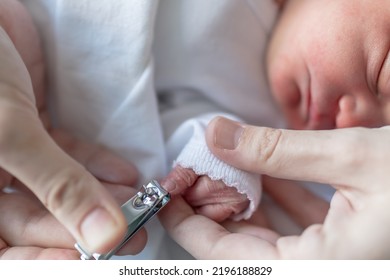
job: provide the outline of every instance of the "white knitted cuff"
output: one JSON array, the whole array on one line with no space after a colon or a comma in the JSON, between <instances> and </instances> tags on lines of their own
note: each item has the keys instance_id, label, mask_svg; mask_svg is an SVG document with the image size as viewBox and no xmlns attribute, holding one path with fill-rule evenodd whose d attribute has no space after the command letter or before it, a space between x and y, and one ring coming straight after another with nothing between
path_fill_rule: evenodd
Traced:
<instances>
[{"instance_id":1,"label":"white knitted cuff","mask_svg":"<svg viewBox=\"0 0 390 280\"><path fill-rule=\"evenodd\" d=\"M201 131L194 129L194 135L181 152L174 163L174 166L179 165L185 168L190 168L198 175L206 175L213 180L222 180L227 186L236 188L238 192L247 196L250 202L249 207L244 211L231 217L234 220L249 219L259 204L261 196L261 184L259 175L246 172L233 167L221 161L212 154L208 148L205 141L204 134L200 135L195 135Z\"/></svg>"}]
</instances>

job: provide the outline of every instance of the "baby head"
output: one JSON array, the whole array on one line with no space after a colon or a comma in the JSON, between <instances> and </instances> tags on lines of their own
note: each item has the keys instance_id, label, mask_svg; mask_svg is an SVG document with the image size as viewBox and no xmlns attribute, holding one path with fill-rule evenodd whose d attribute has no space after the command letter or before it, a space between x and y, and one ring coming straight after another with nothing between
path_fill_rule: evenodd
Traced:
<instances>
[{"instance_id":1,"label":"baby head","mask_svg":"<svg viewBox=\"0 0 390 280\"><path fill-rule=\"evenodd\" d=\"M283 112L293 128L298 129L325 129L355 126L377 127L390 123L390 4L388 0L314 0L289 0L285 4L271 39L267 56L267 66L271 89Z\"/></svg>"}]
</instances>

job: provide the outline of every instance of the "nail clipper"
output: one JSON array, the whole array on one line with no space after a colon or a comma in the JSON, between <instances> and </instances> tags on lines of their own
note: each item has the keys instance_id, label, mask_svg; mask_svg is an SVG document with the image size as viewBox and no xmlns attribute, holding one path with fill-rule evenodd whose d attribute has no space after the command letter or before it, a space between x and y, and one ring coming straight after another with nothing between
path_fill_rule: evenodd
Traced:
<instances>
[{"instance_id":1,"label":"nail clipper","mask_svg":"<svg viewBox=\"0 0 390 280\"><path fill-rule=\"evenodd\" d=\"M82 260L108 260L120 249L124 246L127 241L152 218L169 202L170 196L168 192L160 186L159 182L153 180L146 185L144 185L138 193L120 207L125 217L128 225L126 234L120 243L115 247L105 254L91 253L87 251L78 243L75 244L75 248L80 252Z\"/></svg>"}]
</instances>

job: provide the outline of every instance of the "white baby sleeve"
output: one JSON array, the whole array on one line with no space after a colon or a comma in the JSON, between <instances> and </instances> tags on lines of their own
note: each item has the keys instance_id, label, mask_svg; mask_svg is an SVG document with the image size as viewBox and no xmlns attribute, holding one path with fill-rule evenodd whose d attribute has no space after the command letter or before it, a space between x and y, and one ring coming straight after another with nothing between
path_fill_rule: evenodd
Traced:
<instances>
[{"instance_id":1,"label":"white baby sleeve","mask_svg":"<svg viewBox=\"0 0 390 280\"><path fill-rule=\"evenodd\" d=\"M244 211L231 217L234 220L249 219L260 202L261 194L261 183L259 175L246 172L233 167L223 162L213 155L208 148L205 139L205 130L209 121L218 115L214 114L207 114L199 117L191 119L183 123L171 136L167 143L168 159L172 160L174 166L179 165L185 168L189 168L199 175L207 175L213 180L222 180L227 186L236 188L239 193L246 194L250 202L249 207ZM232 116L226 116L232 119Z\"/></svg>"}]
</instances>

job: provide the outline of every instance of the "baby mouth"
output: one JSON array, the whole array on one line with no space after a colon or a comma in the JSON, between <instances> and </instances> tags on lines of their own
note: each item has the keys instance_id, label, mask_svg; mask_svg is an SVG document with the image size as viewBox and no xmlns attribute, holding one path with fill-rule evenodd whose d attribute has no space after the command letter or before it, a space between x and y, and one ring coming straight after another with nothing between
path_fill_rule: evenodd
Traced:
<instances>
[{"instance_id":1,"label":"baby mouth","mask_svg":"<svg viewBox=\"0 0 390 280\"><path fill-rule=\"evenodd\" d=\"M335 120L335 116L332 115L332 111L330 110L325 111L321 111L316 108L316 106L310 106L310 110L309 119L307 122L307 125L308 129L313 129L317 130L322 129L332 129L336 127Z\"/></svg>"},{"instance_id":2,"label":"baby mouth","mask_svg":"<svg viewBox=\"0 0 390 280\"><path fill-rule=\"evenodd\" d=\"M307 129L319 130L320 129L331 129L335 128L335 117L332 113L332 109L330 107L329 102L321 102L321 100L314 100L310 91L308 95L307 95L305 120L306 128ZM318 104L326 104L323 106L319 107Z\"/></svg>"}]
</instances>

